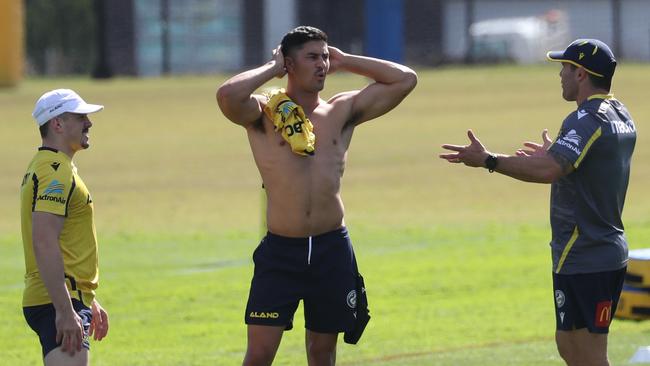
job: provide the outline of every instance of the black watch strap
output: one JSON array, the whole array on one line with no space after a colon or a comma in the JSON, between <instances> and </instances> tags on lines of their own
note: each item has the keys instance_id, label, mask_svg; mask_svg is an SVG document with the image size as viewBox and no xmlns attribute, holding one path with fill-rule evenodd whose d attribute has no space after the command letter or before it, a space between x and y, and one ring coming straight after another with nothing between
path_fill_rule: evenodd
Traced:
<instances>
[{"instance_id":1,"label":"black watch strap","mask_svg":"<svg viewBox=\"0 0 650 366\"><path fill-rule=\"evenodd\" d=\"M485 168L487 168L488 169L490 173L494 172L498 164L498 159L496 155L490 154L485 160Z\"/></svg>"}]
</instances>

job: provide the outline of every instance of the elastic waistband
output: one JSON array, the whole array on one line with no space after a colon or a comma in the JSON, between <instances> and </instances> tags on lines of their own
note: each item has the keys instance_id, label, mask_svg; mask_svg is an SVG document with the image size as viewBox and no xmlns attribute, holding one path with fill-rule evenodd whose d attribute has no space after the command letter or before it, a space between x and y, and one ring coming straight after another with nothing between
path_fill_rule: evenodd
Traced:
<instances>
[{"instance_id":1,"label":"elastic waistband","mask_svg":"<svg viewBox=\"0 0 650 366\"><path fill-rule=\"evenodd\" d=\"M275 234L268 231L265 238L271 241L275 242L276 241L284 243L282 244L299 245L308 245L310 237L287 237ZM316 236L311 236L312 243L320 241L326 241L340 239L348 237L347 227L343 226L339 228Z\"/></svg>"}]
</instances>

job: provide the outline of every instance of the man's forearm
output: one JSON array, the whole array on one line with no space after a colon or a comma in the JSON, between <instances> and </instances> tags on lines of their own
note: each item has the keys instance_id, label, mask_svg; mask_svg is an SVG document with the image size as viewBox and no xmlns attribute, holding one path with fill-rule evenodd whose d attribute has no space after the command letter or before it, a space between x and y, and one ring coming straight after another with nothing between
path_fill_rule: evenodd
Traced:
<instances>
[{"instance_id":1,"label":"man's forearm","mask_svg":"<svg viewBox=\"0 0 650 366\"><path fill-rule=\"evenodd\" d=\"M371 78L377 82L385 84L394 84L402 81L414 74L413 70L403 65L388 61L369 57L347 54L346 54L343 61L340 66L341 69Z\"/></svg>"},{"instance_id":2,"label":"man's forearm","mask_svg":"<svg viewBox=\"0 0 650 366\"><path fill-rule=\"evenodd\" d=\"M538 183L552 183L560 176L558 167L551 162L548 156L519 156L501 155L497 154L497 158L498 162L495 171L499 173L503 174L522 181Z\"/></svg>"},{"instance_id":3,"label":"man's forearm","mask_svg":"<svg viewBox=\"0 0 650 366\"><path fill-rule=\"evenodd\" d=\"M279 67L274 60L254 69L243 72L227 80L219 89L218 95L226 96L231 99L243 101L248 100L253 92L274 77L280 74Z\"/></svg>"}]
</instances>

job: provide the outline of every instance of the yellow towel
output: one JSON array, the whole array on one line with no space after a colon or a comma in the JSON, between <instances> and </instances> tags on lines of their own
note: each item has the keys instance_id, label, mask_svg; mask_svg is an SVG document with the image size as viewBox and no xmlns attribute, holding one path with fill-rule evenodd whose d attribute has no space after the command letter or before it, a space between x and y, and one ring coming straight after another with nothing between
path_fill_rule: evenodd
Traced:
<instances>
[{"instance_id":1,"label":"yellow towel","mask_svg":"<svg viewBox=\"0 0 650 366\"><path fill-rule=\"evenodd\" d=\"M315 136L313 132L313 124L306 116L301 106L298 105L289 98L283 89L277 89L266 95L269 99L263 111L269 119L273 121L276 131L281 131L282 136L290 145L293 152L300 155L313 155L315 150Z\"/></svg>"}]
</instances>

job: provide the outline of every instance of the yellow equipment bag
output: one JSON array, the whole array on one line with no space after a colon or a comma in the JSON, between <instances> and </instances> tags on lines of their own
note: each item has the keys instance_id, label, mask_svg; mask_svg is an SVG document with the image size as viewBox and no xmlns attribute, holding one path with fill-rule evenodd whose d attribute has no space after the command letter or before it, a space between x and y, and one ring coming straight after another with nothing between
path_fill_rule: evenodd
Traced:
<instances>
[{"instance_id":1,"label":"yellow equipment bag","mask_svg":"<svg viewBox=\"0 0 650 366\"><path fill-rule=\"evenodd\" d=\"M624 285L615 315L616 318L638 320L650 319L650 288L640 288Z\"/></svg>"},{"instance_id":2,"label":"yellow equipment bag","mask_svg":"<svg viewBox=\"0 0 650 366\"><path fill-rule=\"evenodd\" d=\"M629 257L626 277L625 278L625 283L635 287L650 287L650 249L639 249L629 251Z\"/></svg>"}]
</instances>

